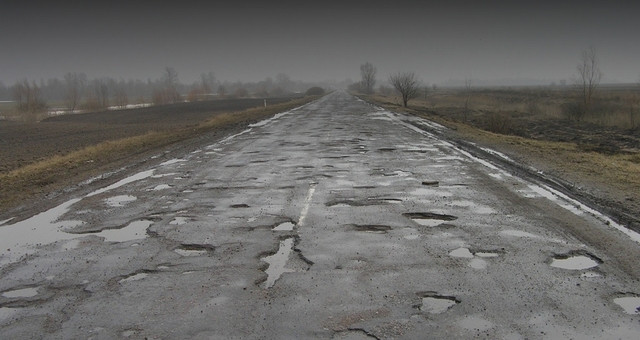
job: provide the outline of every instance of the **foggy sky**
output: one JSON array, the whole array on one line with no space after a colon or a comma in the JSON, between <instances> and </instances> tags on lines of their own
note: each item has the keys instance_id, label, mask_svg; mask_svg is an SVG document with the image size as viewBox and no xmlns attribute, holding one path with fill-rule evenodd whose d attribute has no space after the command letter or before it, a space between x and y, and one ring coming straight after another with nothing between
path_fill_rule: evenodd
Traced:
<instances>
[{"instance_id":1,"label":"foggy sky","mask_svg":"<svg viewBox=\"0 0 640 340\"><path fill-rule=\"evenodd\" d=\"M9 86L19 79L37 80L63 76L67 72L85 72L89 78L108 76L118 79L158 79L166 66L176 68L180 81L187 83L197 80L201 73L213 71L219 80L257 81L284 72L294 80L313 81L359 79L359 65L368 61L377 67L379 81L398 71L415 71L425 83L444 84L467 78L495 82L535 80L546 83L574 78L581 51L591 46L596 47L605 82L637 82L640 78L640 4L629 1L527 1L523 3L512 1L345 1L341 2L318 1L319 5L310 5L311 1L230 1L227 5L218 1L136 2L115 0L71 6L68 2L46 1L4 1L0 5L0 81Z\"/></svg>"}]
</instances>

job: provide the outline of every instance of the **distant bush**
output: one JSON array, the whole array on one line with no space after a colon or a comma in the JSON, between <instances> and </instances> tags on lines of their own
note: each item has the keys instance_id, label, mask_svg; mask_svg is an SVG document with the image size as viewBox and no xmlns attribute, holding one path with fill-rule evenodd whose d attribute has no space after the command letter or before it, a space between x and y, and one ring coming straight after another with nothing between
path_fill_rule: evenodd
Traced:
<instances>
[{"instance_id":1,"label":"distant bush","mask_svg":"<svg viewBox=\"0 0 640 340\"><path fill-rule=\"evenodd\" d=\"M516 130L513 122L511 118L508 114L500 112L492 112L487 114L484 120L485 129L495 133L508 135L511 134L515 134Z\"/></svg>"},{"instance_id":2,"label":"distant bush","mask_svg":"<svg viewBox=\"0 0 640 340\"><path fill-rule=\"evenodd\" d=\"M569 120L581 121L585 114L585 107L583 103L577 102L569 102L561 104L560 108L562 115L566 117Z\"/></svg>"},{"instance_id":3,"label":"distant bush","mask_svg":"<svg viewBox=\"0 0 640 340\"><path fill-rule=\"evenodd\" d=\"M325 94L325 90L323 88L319 87L311 87L306 91L305 95L311 96L316 95L323 95Z\"/></svg>"}]
</instances>

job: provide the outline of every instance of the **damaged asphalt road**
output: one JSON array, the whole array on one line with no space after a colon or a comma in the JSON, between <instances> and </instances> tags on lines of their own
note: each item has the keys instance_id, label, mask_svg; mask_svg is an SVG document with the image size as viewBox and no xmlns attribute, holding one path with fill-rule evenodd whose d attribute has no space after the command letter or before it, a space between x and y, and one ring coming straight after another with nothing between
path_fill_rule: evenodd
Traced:
<instances>
[{"instance_id":1,"label":"damaged asphalt road","mask_svg":"<svg viewBox=\"0 0 640 340\"><path fill-rule=\"evenodd\" d=\"M240 133L168 161L80 197L69 197L69 201L24 221L0 221L0 335L4 338L152 338L330 338L343 339L374 338L618 338L636 339L640 333L640 240L637 235L546 187L518 178L428 132L441 126L382 110L340 91L315 102L254 125Z\"/></svg>"}]
</instances>

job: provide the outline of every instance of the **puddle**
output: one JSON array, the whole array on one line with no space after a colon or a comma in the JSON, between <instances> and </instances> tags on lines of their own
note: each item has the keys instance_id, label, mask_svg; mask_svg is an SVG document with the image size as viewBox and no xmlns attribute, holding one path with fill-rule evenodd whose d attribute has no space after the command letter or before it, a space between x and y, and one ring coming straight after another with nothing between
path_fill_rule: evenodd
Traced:
<instances>
[{"instance_id":1,"label":"puddle","mask_svg":"<svg viewBox=\"0 0 640 340\"><path fill-rule=\"evenodd\" d=\"M165 166L182 162L184 162L187 160L183 159L179 159L175 158L177 159L172 159L164 162L159 165L160 166Z\"/></svg>"},{"instance_id":2,"label":"puddle","mask_svg":"<svg viewBox=\"0 0 640 340\"><path fill-rule=\"evenodd\" d=\"M99 194L115 189L127 184L140 180L147 178L153 175L155 171L154 169L150 170L144 171L128 177L108 186L95 191L87 195L86 197L90 197Z\"/></svg>"},{"instance_id":3,"label":"puddle","mask_svg":"<svg viewBox=\"0 0 640 340\"><path fill-rule=\"evenodd\" d=\"M357 231L380 234L386 234L388 230L389 230L393 229L389 226L383 225L354 225L353 228Z\"/></svg>"},{"instance_id":4,"label":"puddle","mask_svg":"<svg viewBox=\"0 0 640 340\"><path fill-rule=\"evenodd\" d=\"M286 268L286 264L293 249L294 238L287 238L287 239L280 241L279 248L277 253L273 255L265 257L262 260L269 264L268 268L264 271L267 275L267 279L265 283L265 288L271 288L280 277L283 273L292 272L295 270Z\"/></svg>"},{"instance_id":5,"label":"puddle","mask_svg":"<svg viewBox=\"0 0 640 340\"><path fill-rule=\"evenodd\" d=\"M140 220L129 223L129 224L123 228L119 229L109 229L93 234L104 238L106 242L124 242L138 239L142 239L147 237L147 228L154 222L149 220Z\"/></svg>"},{"instance_id":6,"label":"puddle","mask_svg":"<svg viewBox=\"0 0 640 340\"><path fill-rule=\"evenodd\" d=\"M133 275L132 275L122 279L117 282L120 283L120 284L129 282L141 280L147 277L149 275L146 273L138 273Z\"/></svg>"},{"instance_id":7,"label":"puddle","mask_svg":"<svg viewBox=\"0 0 640 340\"><path fill-rule=\"evenodd\" d=\"M474 255L479 257L486 258L490 258L499 257L500 254L499 253L485 252L478 252L474 253Z\"/></svg>"},{"instance_id":8,"label":"puddle","mask_svg":"<svg viewBox=\"0 0 640 340\"><path fill-rule=\"evenodd\" d=\"M277 231L293 231L295 224L291 222L284 222L273 228L272 230Z\"/></svg>"},{"instance_id":9,"label":"puddle","mask_svg":"<svg viewBox=\"0 0 640 340\"><path fill-rule=\"evenodd\" d=\"M210 245L184 244L173 250L180 255L189 257L194 256L206 256L214 252L214 247Z\"/></svg>"},{"instance_id":10,"label":"puddle","mask_svg":"<svg viewBox=\"0 0 640 340\"><path fill-rule=\"evenodd\" d=\"M70 210L71 206L81 200L77 198L68 201L58 206L27 219L11 225L0 227L0 265L16 261L24 255L31 254L36 251L35 245L39 245L53 243L57 241L72 239L79 236L63 232L62 228L72 228L82 225L83 221L57 221L60 217Z\"/></svg>"},{"instance_id":11,"label":"puddle","mask_svg":"<svg viewBox=\"0 0 640 340\"><path fill-rule=\"evenodd\" d=\"M447 221L452 221L457 219L456 216L440 214L425 212L427 213L404 213L403 215L408 218L420 225L430 227L435 227L440 225Z\"/></svg>"},{"instance_id":12,"label":"puddle","mask_svg":"<svg viewBox=\"0 0 640 340\"><path fill-rule=\"evenodd\" d=\"M449 253L449 256L461 258L473 258L474 256L470 251L468 248L461 247L454 250Z\"/></svg>"},{"instance_id":13,"label":"puddle","mask_svg":"<svg viewBox=\"0 0 640 340\"><path fill-rule=\"evenodd\" d=\"M138 199L134 196L130 195L117 195L119 196L115 196L105 199L105 203L110 206L113 207L121 207L134 201Z\"/></svg>"},{"instance_id":14,"label":"puddle","mask_svg":"<svg viewBox=\"0 0 640 340\"><path fill-rule=\"evenodd\" d=\"M436 295L431 293L427 293L422 295L422 305L418 307L420 311L426 312L430 314L440 314L445 312L456 304L460 302L454 297L448 296L444 296Z\"/></svg>"},{"instance_id":15,"label":"puddle","mask_svg":"<svg viewBox=\"0 0 640 340\"><path fill-rule=\"evenodd\" d=\"M636 296L629 296L625 297L616 298L612 301L623 309L626 314L635 315L640 314L640 297Z\"/></svg>"},{"instance_id":16,"label":"puddle","mask_svg":"<svg viewBox=\"0 0 640 340\"><path fill-rule=\"evenodd\" d=\"M168 223L171 225L182 225L187 223L191 220L190 219L189 217L182 217L178 216Z\"/></svg>"},{"instance_id":17,"label":"puddle","mask_svg":"<svg viewBox=\"0 0 640 340\"><path fill-rule=\"evenodd\" d=\"M9 222L14 219L13 217L2 221L0 221L0 226L1 226L8 223Z\"/></svg>"},{"instance_id":18,"label":"puddle","mask_svg":"<svg viewBox=\"0 0 640 340\"><path fill-rule=\"evenodd\" d=\"M6 298L28 298L33 297L38 295L38 288L32 288L34 287L30 288L25 288L7 291L3 292L2 296Z\"/></svg>"},{"instance_id":19,"label":"puddle","mask_svg":"<svg viewBox=\"0 0 640 340\"><path fill-rule=\"evenodd\" d=\"M595 278L600 277L602 276L598 273L594 272L584 272L586 273L582 273L580 277L583 278Z\"/></svg>"},{"instance_id":20,"label":"puddle","mask_svg":"<svg viewBox=\"0 0 640 340\"><path fill-rule=\"evenodd\" d=\"M160 184L151 189L152 191L156 191L163 190L171 188L171 186L167 184Z\"/></svg>"},{"instance_id":21,"label":"puddle","mask_svg":"<svg viewBox=\"0 0 640 340\"><path fill-rule=\"evenodd\" d=\"M518 230L504 230L500 232L500 233L504 235L518 237L538 238L540 237L537 235L522 231Z\"/></svg>"},{"instance_id":22,"label":"puddle","mask_svg":"<svg viewBox=\"0 0 640 340\"><path fill-rule=\"evenodd\" d=\"M550 265L553 267L570 270L582 270L592 268L597 266L603 262L595 257L591 255L587 254L574 253L575 255L568 254L556 256L552 261Z\"/></svg>"}]
</instances>

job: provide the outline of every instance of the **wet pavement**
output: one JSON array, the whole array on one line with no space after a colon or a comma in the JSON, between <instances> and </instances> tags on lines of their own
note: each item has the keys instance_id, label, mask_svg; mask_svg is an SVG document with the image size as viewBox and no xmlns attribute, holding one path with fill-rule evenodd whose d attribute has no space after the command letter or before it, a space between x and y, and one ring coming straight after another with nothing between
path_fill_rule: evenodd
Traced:
<instances>
[{"instance_id":1,"label":"wet pavement","mask_svg":"<svg viewBox=\"0 0 640 340\"><path fill-rule=\"evenodd\" d=\"M4 338L152 338L334 338L338 339L383 338L639 338L640 330L639 238L580 205L540 185L529 182L478 158L429 132L443 127L381 109L338 91L305 106L253 125L244 131L101 188L22 221L6 220L0 228L0 337Z\"/></svg>"}]
</instances>

